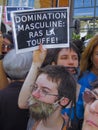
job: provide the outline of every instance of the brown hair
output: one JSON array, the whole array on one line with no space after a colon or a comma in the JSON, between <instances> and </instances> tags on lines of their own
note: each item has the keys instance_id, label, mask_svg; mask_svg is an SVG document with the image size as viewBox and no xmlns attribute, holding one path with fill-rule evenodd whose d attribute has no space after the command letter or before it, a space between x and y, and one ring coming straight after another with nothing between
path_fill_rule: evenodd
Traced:
<instances>
[{"instance_id":1,"label":"brown hair","mask_svg":"<svg viewBox=\"0 0 98 130\"><path fill-rule=\"evenodd\" d=\"M80 62L80 77L83 73L84 72L87 70L91 70L93 64L92 63L91 58L93 54L95 47L98 46L98 35L96 35L92 37L87 46L84 50L84 53L83 51L82 56Z\"/></svg>"}]
</instances>

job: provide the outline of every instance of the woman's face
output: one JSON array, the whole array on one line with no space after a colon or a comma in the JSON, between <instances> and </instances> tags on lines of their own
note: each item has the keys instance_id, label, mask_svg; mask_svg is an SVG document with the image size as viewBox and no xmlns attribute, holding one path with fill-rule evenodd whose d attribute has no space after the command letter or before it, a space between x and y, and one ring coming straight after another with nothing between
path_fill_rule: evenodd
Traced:
<instances>
[{"instance_id":1,"label":"woman's face","mask_svg":"<svg viewBox=\"0 0 98 130\"><path fill-rule=\"evenodd\" d=\"M62 65L70 67L70 66L73 67L78 67L78 63L79 65L78 61L78 57L77 53L73 50L69 48L66 48L62 49L59 53L57 63L58 65Z\"/></svg>"},{"instance_id":2,"label":"woman's face","mask_svg":"<svg viewBox=\"0 0 98 130\"><path fill-rule=\"evenodd\" d=\"M86 103L85 107L84 120L82 130L98 130L98 88L95 89L91 91L89 92L91 93L87 92L89 93L85 95L86 99L85 97L84 100Z\"/></svg>"},{"instance_id":3,"label":"woman's face","mask_svg":"<svg viewBox=\"0 0 98 130\"><path fill-rule=\"evenodd\" d=\"M93 53L91 60L93 64L93 69L96 68L94 69L98 69L98 46L96 46Z\"/></svg>"},{"instance_id":4,"label":"woman's face","mask_svg":"<svg viewBox=\"0 0 98 130\"><path fill-rule=\"evenodd\" d=\"M57 65L62 65L69 68L68 69L72 74L76 73L73 71L76 71L72 68L74 67L78 67L79 66L79 62L78 55L73 49L68 48L63 48L65 49L61 49L60 53L59 51L57 62Z\"/></svg>"}]
</instances>

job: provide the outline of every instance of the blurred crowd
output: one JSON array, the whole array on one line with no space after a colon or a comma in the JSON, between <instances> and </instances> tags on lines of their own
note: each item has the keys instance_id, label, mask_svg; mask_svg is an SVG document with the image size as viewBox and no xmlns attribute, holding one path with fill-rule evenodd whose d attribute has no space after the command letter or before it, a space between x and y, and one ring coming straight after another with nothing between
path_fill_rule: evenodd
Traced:
<instances>
[{"instance_id":1,"label":"blurred crowd","mask_svg":"<svg viewBox=\"0 0 98 130\"><path fill-rule=\"evenodd\" d=\"M38 50L16 54L14 37L12 29L8 32L3 24L2 26L0 36L0 130L61 130L98 130L98 35L94 35L88 42L88 43L85 47L84 43L85 43L83 39L75 40L72 39L69 44L71 46L64 48L52 48L48 49L44 48L42 44L40 43Z\"/></svg>"}]
</instances>

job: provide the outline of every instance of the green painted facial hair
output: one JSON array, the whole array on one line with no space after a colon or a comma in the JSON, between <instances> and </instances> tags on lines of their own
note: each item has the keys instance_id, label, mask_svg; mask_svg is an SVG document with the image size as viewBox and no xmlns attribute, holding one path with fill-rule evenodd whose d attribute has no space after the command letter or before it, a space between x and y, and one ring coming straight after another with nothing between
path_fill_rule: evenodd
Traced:
<instances>
[{"instance_id":1,"label":"green painted facial hair","mask_svg":"<svg viewBox=\"0 0 98 130\"><path fill-rule=\"evenodd\" d=\"M56 102L52 104L48 104L37 100L33 97L31 96L28 101L30 113L32 117L36 120L46 119L55 111L59 104L57 103L59 102Z\"/></svg>"}]
</instances>

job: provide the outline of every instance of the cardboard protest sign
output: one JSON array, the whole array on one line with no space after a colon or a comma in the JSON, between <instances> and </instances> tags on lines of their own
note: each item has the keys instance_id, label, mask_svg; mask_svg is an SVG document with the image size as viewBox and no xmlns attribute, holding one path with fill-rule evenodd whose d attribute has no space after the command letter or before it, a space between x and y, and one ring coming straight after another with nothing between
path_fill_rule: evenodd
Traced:
<instances>
[{"instance_id":1,"label":"cardboard protest sign","mask_svg":"<svg viewBox=\"0 0 98 130\"><path fill-rule=\"evenodd\" d=\"M69 8L67 7L63 7L59 8L52 8L42 9L38 9L23 11L18 11L12 12L12 22L14 35L16 48L16 52L18 53L35 50L37 49L40 43L42 43L43 44L45 48L54 48L69 47Z\"/></svg>"},{"instance_id":2,"label":"cardboard protest sign","mask_svg":"<svg viewBox=\"0 0 98 130\"><path fill-rule=\"evenodd\" d=\"M5 18L6 22L11 22L11 12L14 11L21 10L25 10L32 9L32 7L21 7L17 6L19 7L15 6L5 6L5 13L6 17L5 15L6 20Z\"/></svg>"}]
</instances>

